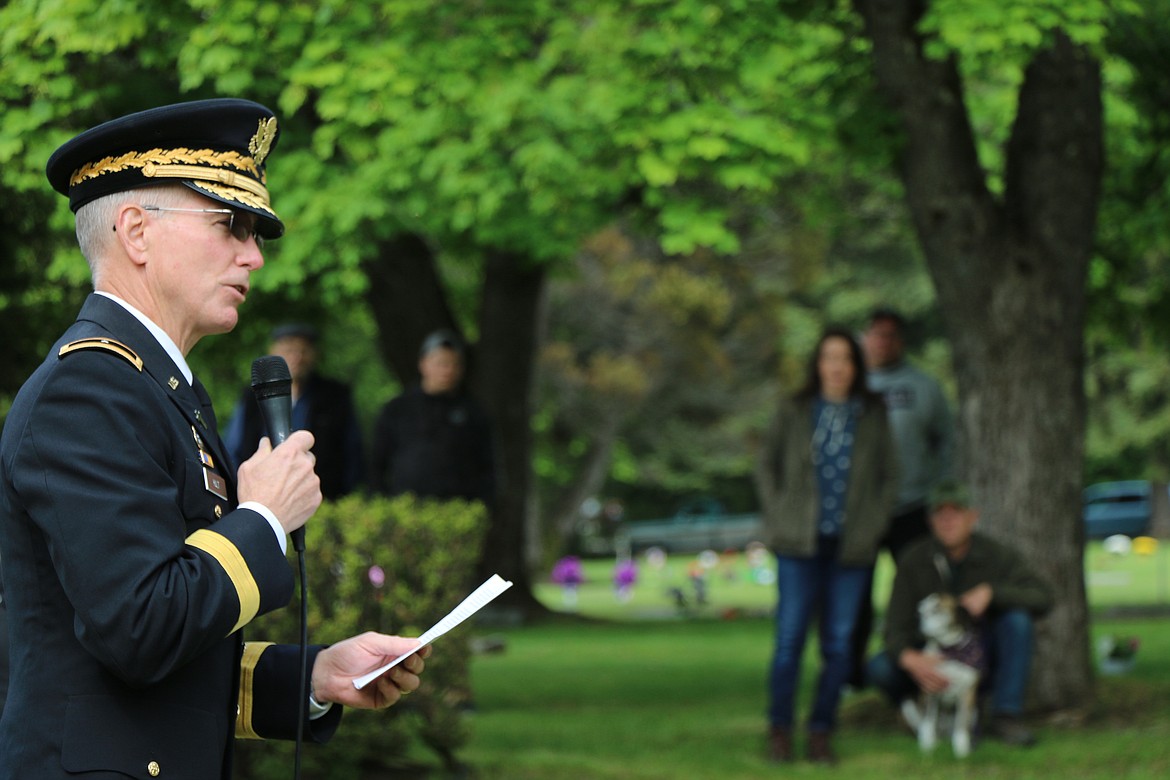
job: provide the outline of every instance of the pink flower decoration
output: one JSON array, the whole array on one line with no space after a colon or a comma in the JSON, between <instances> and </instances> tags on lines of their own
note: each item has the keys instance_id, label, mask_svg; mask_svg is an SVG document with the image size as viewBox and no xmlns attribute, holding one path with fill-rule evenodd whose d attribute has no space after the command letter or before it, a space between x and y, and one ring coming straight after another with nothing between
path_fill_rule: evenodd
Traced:
<instances>
[{"instance_id":1,"label":"pink flower decoration","mask_svg":"<svg viewBox=\"0 0 1170 780\"><path fill-rule=\"evenodd\" d=\"M379 588L383 587L386 578L384 570L379 565L372 565L368 571L368 576L369 580L374 587Z\"/></svg>"}]
</instances>

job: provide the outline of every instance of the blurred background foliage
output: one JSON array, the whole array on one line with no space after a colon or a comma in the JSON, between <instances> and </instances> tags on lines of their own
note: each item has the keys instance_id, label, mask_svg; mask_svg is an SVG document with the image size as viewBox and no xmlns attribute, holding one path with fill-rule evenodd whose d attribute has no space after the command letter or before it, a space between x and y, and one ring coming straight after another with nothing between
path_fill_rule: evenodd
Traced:
<instances>
[{"instance_id":1,"label":"blurred background foliage","mask_svg":"<svg viewBox=\"0 0 1170 780\"><path fill-rule=\"evenodd\" d=\"M123 113L178 100L237 94L270 104L281 116L282 138L268 173L289 234L271 247L237 331L202 343L189 358L226 414L273 325L291 316L321 325L325 372L352 380L364 422L405 382L384 360L377 343L396 336L379 328L367 298L369 262L390 262L377 247L403 233L420 236L433 253L451 314L475 341L486 250L503 247L547 271L532 418L536 542L557 551L586 496L619 497L629 517L664 515L687 493L714 493L733 508L753 507L753 442L777 395L799 383L807 354L824 322L858 326L872 305L895 304L910 318L912 356L954 389L947 346L929 278L909 226L896 170L897 126L873 92L867 43L849 2L649 0L635 2L352 0L167 0L11 0L0 9L0 299L7 348L0 356L0 414L89 289L66 204L46 187L42 167L52 150L79 130ZM1057 26L1093 48L1105 63L1108 163L1097 250L1091 271L1086 381L1090 411L1085 480L1128 477L1170 478L1169 317L1162 303L1166 287L1170 21L1158 0L1017 0L996 4L935 0L922 24L937 57L960 55L981 158L994 187L1024 65Z\"/></svg>"}]
</instances>

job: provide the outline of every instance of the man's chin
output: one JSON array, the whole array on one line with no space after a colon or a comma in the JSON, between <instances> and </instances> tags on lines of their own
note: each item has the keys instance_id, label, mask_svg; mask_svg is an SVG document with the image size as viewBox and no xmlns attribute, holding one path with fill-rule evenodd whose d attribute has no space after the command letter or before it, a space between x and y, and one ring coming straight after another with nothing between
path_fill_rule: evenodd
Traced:
<instances>
[{"instance_id":1,"label":"man's chin","mask_svg":"<svg viewBox=\"0 0 1170 780\"><path fill-rule=\"evenodd\" d=\"M203 335L219 335L230 332L235 328L239 321L239 315L234 307L225 311L223 315L215 322L209 326L207 330Z\"/></svg>"}]
</instances>

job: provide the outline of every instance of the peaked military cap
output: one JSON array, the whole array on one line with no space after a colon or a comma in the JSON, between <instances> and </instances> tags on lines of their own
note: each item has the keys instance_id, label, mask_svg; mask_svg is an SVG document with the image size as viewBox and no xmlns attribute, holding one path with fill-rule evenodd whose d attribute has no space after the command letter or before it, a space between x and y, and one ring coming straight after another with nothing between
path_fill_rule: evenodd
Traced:
<instances>
[{"instance_id":1,"label":"peaked military cap","mask_svg":"<svg viewBox=\"0 0 1170 780\"><path fill-rule=\"evenodd\" d=\"M46 172L53 189L69 197L72 211L104 195L170 182L181 183L207 198L257 215L257 232L265 239L280 238L285 227L271 207L264 164L278 140L276 116L265 106L244 99L210 99L163 106L108 121L78 135L57 149L47 163Z\"/></svg>"}]
</instances>

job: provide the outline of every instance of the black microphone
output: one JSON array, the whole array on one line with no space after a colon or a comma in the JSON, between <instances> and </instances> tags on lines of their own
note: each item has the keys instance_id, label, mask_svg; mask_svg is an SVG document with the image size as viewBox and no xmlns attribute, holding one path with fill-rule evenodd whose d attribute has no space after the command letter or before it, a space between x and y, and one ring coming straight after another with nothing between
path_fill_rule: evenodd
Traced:
<instances>
[{"instance_id":1,"label":"black microphone","mask_svg":"<svg viewBox=\"0 0 1170 780\"><path fill-rule=\"evenodd\" d=\"M263 356L253 361L251 384L265 427L274 447L285 441L291 433L291 374L285 359L280 356ZM299 552L305 551L304 526L291 532L294 548Z\"/></svg>"}]
</instances>

